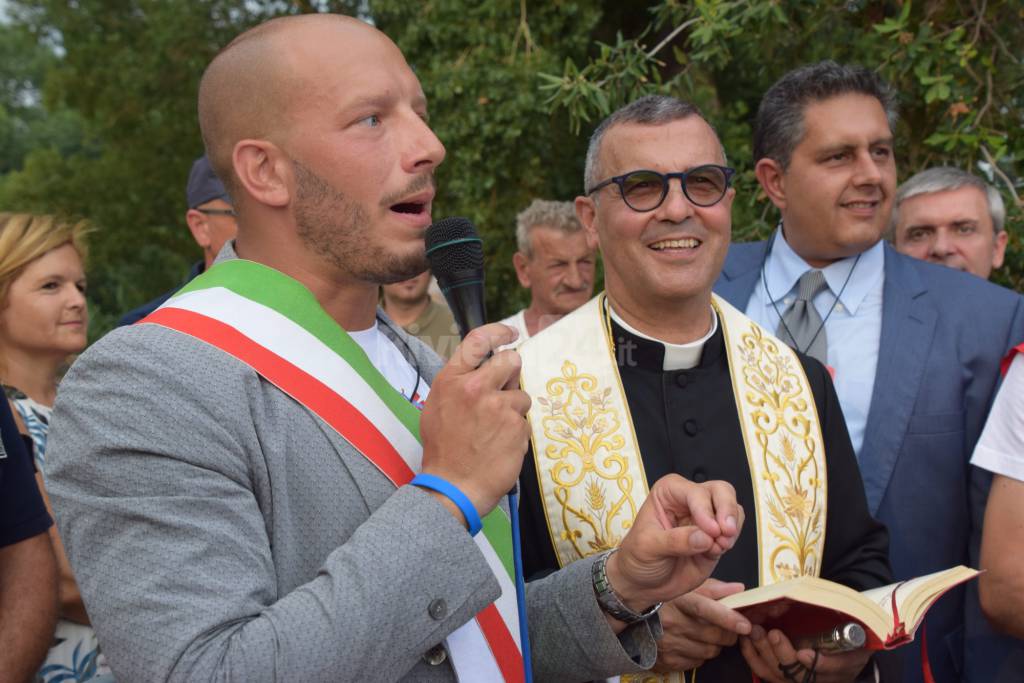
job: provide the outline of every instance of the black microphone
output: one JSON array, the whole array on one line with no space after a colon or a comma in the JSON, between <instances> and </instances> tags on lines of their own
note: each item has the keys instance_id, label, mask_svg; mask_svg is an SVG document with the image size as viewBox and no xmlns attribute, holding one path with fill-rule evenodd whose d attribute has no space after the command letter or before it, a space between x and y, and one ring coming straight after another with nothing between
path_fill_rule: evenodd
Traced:
<instances>
[{"instance_id":1,"label":"black microphone","mask_svg":"<svg viewBox=\"0 0 1024 683\"><path fill-rule=\"evenodd\" d=\"M440 220L427 228L425 236L426 256L432 271L457 323L461 339L465 338L469 331L486 323L486 315L484 297L484 275L482 242L472 222L465 218L451 217Z\"/></svg>"}]
</instances>

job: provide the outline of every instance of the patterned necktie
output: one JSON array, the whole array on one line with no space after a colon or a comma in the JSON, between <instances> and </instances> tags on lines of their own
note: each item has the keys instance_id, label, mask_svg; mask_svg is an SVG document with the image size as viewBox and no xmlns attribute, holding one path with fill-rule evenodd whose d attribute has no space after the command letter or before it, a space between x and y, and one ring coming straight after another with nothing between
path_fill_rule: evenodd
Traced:
<instances>
[{"instance_id":1,"label":"patterned necktie","mask_svg":"<svg viewBox=\"0 0 1024 683\"><path fill-rule=\"evenodd\" d=\"M809 270L799 278L797 298L782 317L776 333L778 337L795 348L827 365L827 340L822 318L813 304L813 298L820 292L828 287L827 283L821 270Z\"/></svg>"}]
</instances>

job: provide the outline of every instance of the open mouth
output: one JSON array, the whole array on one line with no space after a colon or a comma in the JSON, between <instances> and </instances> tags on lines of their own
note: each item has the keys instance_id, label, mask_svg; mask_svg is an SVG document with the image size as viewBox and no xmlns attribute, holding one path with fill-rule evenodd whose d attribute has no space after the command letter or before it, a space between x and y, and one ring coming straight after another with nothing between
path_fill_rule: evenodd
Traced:
<instances>
[{"instance_id":1,"label":"open mouth","mask_svg":"<svg viewBox=\"0 0 1024 683\"><path fill-rule=\"evenodd\" d=\"M399 213L415 215L423 213L426 209L427 204L423 203L404 202L406 203L399 203L391 206L390 209L395 212Z\"/></svg>"},{"instance_id":2,"label":"open mouth","mask_svg":"<svg viewBox=\"0 0 1024 683\"><path fill-rule=\"evenodd\" d=\"M682 239L673 239L663 240L650 244L649 248L658 251L681 249L694 249L700 246L701 241L695 238L684 238Z\"/></svg>"}]
</instances>

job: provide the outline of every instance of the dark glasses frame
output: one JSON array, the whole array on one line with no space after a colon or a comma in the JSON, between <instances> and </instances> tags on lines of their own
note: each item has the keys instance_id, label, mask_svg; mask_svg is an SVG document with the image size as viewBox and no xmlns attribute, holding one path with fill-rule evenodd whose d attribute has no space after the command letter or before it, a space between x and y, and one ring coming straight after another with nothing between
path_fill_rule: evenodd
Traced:
<instances>
[{"instance_id":1,"label":"dark glasses frame","mask_svg":"<svg viewBox=\"0 0 1024 683\"><path fill-rule=\"evenodd\" d=\"M668 193L671 179L679 178L682 190L688 201L697 206L706 208L714 205L721 201L731 186L731 179L736 172L734 168L713 164L706 164L692 168L685 172L663 173L648 169L639 169L602 181L585 192L587 196L611 184L617 185L624 202L633 210L639 212L647 212L655 210L663 203ZM638 173L651 174L660 178L662 183L661 196L655 205L649 208L639 209L632 205L626 195L624 186L626 179ZM712 167L722 172L725 181L721 195L713 201L709 203L694 200L687 191L686 180L690 175L704 171Z\"/></svg>"},{"instance_id":2,"label":"dark glasses frame","mask_svg":"<svg viewBox=\"0 0 1024 683\"><path fill-rule=\"evenodd\" d=\"M228 216L237 218L237 214L235 210L231 209L206 209L198 208L197 211L206 215L213 215Z\"/></svg>"}]
</instances>

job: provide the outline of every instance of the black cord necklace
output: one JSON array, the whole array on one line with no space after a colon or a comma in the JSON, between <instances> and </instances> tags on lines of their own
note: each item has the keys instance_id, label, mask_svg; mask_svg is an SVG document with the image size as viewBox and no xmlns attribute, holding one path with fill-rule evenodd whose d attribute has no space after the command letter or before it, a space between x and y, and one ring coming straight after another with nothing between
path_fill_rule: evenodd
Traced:
<instances>
[{"instance_id":1,"label":"black cord necklace","mask_svg":"<svg viewBox=\"0 0 1024 683\"><path fill-rule=\"evenodd\" d=\"M375 317L378 322L391 331L391 336L400 341L405 348L407 360L411 360L416 376L416 382L409 396L403 396L406 400L419 409L414 399L416 395L421 379L420 367L419 362L416 356L412 351L410 346L400 334L383 318L379 314L375 314Z\"/></svg>"},{"instance_id":2,"label":"black cord necklace","mask_svg":"<svg viewBox=\"0 0 1024 683\"><path fill-rule=\"evenodd\" d=\"M771 253L776 236L774 233L767 241L760 271L762 282L765 292L790 340L796 345L795 337L788 327L775 299L769 290L765 273L768 259ZM824 328L827 321L835 309L840 299L851 279L853 273L864 252L858 254L838 294L834 295L834 300L815 333L803 350L797 347L797 351L806 354ZM777 226L777 230L781 233L783 228L781 220ZM808 305L814 305L812 301L808 301Z\"/></svg>"}]
</instances>

